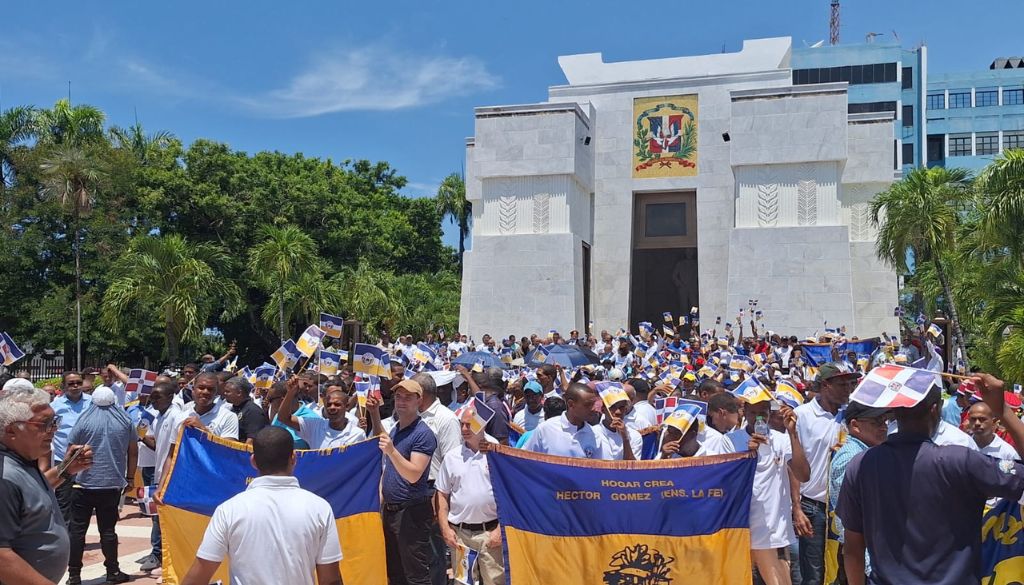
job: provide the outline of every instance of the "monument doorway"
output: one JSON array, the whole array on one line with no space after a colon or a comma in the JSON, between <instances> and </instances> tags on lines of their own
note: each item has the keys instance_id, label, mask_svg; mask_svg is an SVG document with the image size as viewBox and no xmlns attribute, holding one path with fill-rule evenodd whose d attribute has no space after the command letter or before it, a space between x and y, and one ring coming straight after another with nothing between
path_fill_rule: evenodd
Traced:
<instances>
[{"instance_id":1,"label":"monument doorway","mask_svg":"<svg viewBox=\"0 0 1024 585\"><path fill-rule=\"evenodd\" d=\"M630 299L630 329L642 321L649 321L658 329L663 322L662 313L670 310L677 325L679 316L689 314L691 307L699 306L698 291L698 257L696 223L696 193L692 191L635 193L634 202Z\"/></svg>"}]
</instances>

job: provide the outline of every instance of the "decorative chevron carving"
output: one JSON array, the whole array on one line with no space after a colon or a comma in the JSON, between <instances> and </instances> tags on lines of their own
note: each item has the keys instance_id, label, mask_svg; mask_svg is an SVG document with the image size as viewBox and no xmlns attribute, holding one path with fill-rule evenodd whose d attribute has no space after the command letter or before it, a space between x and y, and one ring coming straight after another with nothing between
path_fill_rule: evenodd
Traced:
<instances>
[{"instance_id":1,"label":"decorative chevron carving","mask_svg":"<svg viewBox=\"0 0 1024 585\"><path fill-rule=\"evenodd\" d=\"M777 177L769 173L763 173L757 187L757 212L758 222L761 227L772 227L776 225L778 221L779 209L779 186Z\"/></svg>"},{"instance_id":2,"label":"decorative chevron carving","mask_svg":"<svg viewBox=\"0 0 1024 585\"><path fill-rule=\"evenodd\" d=\"M550 195L547 193L537 193L534 198L533 231L538 234L547 233L549 229L549 211Z\"/></svg>"},{"instance_id":3,"label":"decorative chevron carving","mask_svg":"<svg viewBox=\"0 0 1024 585\"><path fill-rule=\"evenodd\" d=\"M850 208L850 237L852 241L869 241L875 239L875 230L871 221L870 204L862 202L854 204Z\"/></svg>"},{"instance_id":4,"label":"decorative chevron carving","mask_svg":"<svg viewBox=\"0 0 1024 585\"><path fill-rule=\"evenodd\" d=\"M515 233L516 227L517 201L515 196L499 196L499 232L503 235L511 234Z\"/></svg>"},{"instance_id":5,"label":"decorative chevron carving","mask_svg":"<svg viewBox=\"0 0 1024 585\"><path fill-rule=\"evenodd\" d=\"M815 225L817 220L817 182L812 179L808 180L800 180L797 185L797 221L798 225Z\"/></svg>"}]
</instances>

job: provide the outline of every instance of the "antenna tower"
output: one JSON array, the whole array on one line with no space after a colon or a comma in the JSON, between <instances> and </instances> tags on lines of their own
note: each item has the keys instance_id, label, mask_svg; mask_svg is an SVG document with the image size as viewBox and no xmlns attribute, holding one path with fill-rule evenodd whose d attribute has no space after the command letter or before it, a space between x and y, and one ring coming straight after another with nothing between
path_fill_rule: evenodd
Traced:
<instances>
[{"instance_id":1,"label":"antenna tower","mask_svg":"<svg viewBox=\"0 0 1024 585\"><path fill-rule=\"evenodd\" d=\"M830 31L830 45L837 45L839 41L840 21L840 4L839 0L831 0Z\"/></svg>"}]
</instances>

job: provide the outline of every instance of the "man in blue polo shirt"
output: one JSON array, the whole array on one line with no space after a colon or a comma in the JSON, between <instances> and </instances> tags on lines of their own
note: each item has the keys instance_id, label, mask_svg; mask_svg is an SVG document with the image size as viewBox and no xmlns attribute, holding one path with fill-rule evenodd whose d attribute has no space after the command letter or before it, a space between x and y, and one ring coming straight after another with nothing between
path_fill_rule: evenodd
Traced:
<instances>
[{"instance_id":1,"label":"man in blue polo shirt","mask_svg":"<svg viewBox=\"0 0 1024 585\"><path fill-rule=\"evenodd\" d=\"M76 372L65 372L62 381L62 396L58 397L51 402L51 406L60 423L53 437L52 444L52 467L59 467L64 458L68 443L68 436L81 415L91 404L92 400L90 395L83 392L83 376ZM55 491L60 510L65 522L70 522L71 518L72 498L72 482L68 481L62 483Z\"/></svg>"},{"instance_id":2,"label":"man in blue polo shirt","mask_svg":"<svg viewBox=\"0 0 1024 585\"><path fill-rule=\"evenodd\" d=\"M424 389L413 379L404 379L393 387L394 411L399 420L389 434L380 434L380 448L384 454L384 469L382 479L382 513L384 528L388 580L391 585L430 585L430 568L433 552L430 540L431 526L433 521L432 490L428 482L431 458L437 447L436 437L419 415L419 408ZM379 428L378 416L373 416L375 432Z\"/></svg>"},{"instance_id":3,"label":"man in blue polo shirt","mask_svg":"<svg viewBox=\"0 0 1024 585\"><path fill-rule=\"evenodd\" d=\"M965 447L953 445L939 446L930 440L941 418L941 390L935 387L914 407L893 409L900 429L883 443L856 456L848 465L839 497L837 512L845 528L844 561L849 585L902 585L906 584L955 585L980 582L982 513L987 498L995 496L1019 501L1024 493L1024 466L1017 462L999 460ZM971 377L993 412L1004 413L1004 425L1020 451L1024 449L1024 424L1004 405L1003 382L986 373ZM870 582L865 579L865 550L869 550L871 561Z\"/></svg>"}]
</instances>

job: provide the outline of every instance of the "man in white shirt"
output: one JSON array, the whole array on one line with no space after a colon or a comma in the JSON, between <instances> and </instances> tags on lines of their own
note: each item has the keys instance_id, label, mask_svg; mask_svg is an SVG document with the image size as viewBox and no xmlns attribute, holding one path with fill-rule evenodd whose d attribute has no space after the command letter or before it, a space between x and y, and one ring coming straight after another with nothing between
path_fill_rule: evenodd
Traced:
<instances>
[{"instance_id":1,"label":"man in white shirt","mask_svg":"<svg viewBox=\"0 0 1024 585\"><path fill-rule=\"evenodd\" d=\"M978 402L970 407L968 417L968 430L981 453L1003 460L1019 460L1020 458L1016 450L1008 443L994 433L997 420L992 414L991 408L984 402Z\"/></svg>"},{"instance_id":2,"label":"man in white shirt","mask_svg":"<svg viewBox=\"0 0 1024 585\"><path fill-rule=\"evenodd\" d=\"M840 408L848 402L850 394L856 386L860 375L844 362L834 362L821 365L818 373L819 391L815 398L802 404L794 410L797 417L796 429L810 466L810 478L800 486L800 507L793 512L798 535L801 576L804 585L821 584L824 578L824 551L825 545L827 488L830 468L829 459L833 449L839 442L841 423L835 420ZM810 525L810 533L800 528Z\"/></svg>"},{"instance_id":3,"label":"man in white shirt","mask_svg":"<svg viewBox=\"0 0 1024 585\"><path fill-rule=\"evenodd\" d=\"M228 409L220 408L216 402L220 388L220 382L216 373L204 372L197 375L193 381L193 401L186 405L185 410L189 417L184 424L190 427L205 431L222 438L238 441L238 417Z\"/></svg>"},{"instance_id":4,"label":"man in white shirt","mask_svg":"<svg viewBox=\"0 0 1024 585\"><path fill-rule=\"evenodd\" d=\"M650 386L646 380L634 378L624 385L624 389L633 401L632 407L623 419L627 426L638 432L657 424L656 411L648 402Z\"/></svg>"},{"instance_id":5,"label":"man in white shirt","mask_svg":"<svg viewBox=\"0 0 1024 585\"><path fill-rule=\"evenodd\" d=\"M594 432L604 444L604 458L610 460L637 460L641 458L643 442L640 434L626 425L623 418L630 404L625 398L609 407L603 404L603 415L600 423L593 426Z\"/></svg>"},{"instance_id":6,"label":"man in white shirt","mask_svg":"<svg viewBox=\"0 0 1024 585\"><path fill-rule=\"evenodd\" d=\"M295 463L294 441L288 432L278 427L266 427L254 438L252 463L260 473L243 492L234 496L216 508L197 552L195 560L181 585L208 585L223 561L229 560L231 575L230 582L248 585L276 585L285 583L297 585L342 585L339 565L342 555L333 509L326 500L300 487L296 478L292 475Z\"/></svg>"},{"instance_id":7,"label":"man in white shirt","mask_svg":"<svg viewBox=\"0 0 1024 585\"><path fill-rule=\"evenodd\" d=\"M544 393L541 385L536 381L532 380L526 382L523 387L524 393L524 407L515 413L513 417L513 423L521 428L525 431L530 431L536 428L544 419L543 405L544 399Z\"/></svg>"},{"instance_id":8,"label":"man in white shirt","mask_svg":"<svg viewBox=\"0 0 1024 585\"><path fill-rule=\"evenodd\" d=\"M528 451L568 457L596 459L605 459L603 441L599 440L592 427L587 423L598 397L594 390L582 383L575 383L570 385L563 395L568 409L559 417L546 420L533 431L523 448Z\"/></svg>"},{"instance_id":9,"label":"man in white shirt","mask_svg":"<svg viewBox=\"0 0 1024 585\"><path fill-rule=\"evenodd\" d=\"M295 417L296 404L295 400L299 385L298 378L294 377L286 382L287 390L281 404L277 420L298 432L299 436L308 443L311 449L327 449L349 445L366 439L366 434L347 413L349 397L340 387L334 387L327 393L324 411L327 417L317 416Z\"/></svg>"},{"instance_id":10,"label":"man in white shirt","mask_svg":"<svg viewBox=\"0 0 1024 585\"><path fill-rule=\"evenodd\" d=\"M170 454L178 439L179 430L189 415L173 400L178 390L173 382L156 382L150 395L150 405L159 413L142 440L144 445L155 451L155 460L153 484L158 486L166 476L170 468ZM152 516L153 528L151 536L153 551L141 564L140 569L147 572L162 565L162 540L158 516Z\"/></svg>"},{"instance_id":11,"label":"man in white shirt","mask_svg":"<svg viewBox=\"0 0 1024 585\"><path fill-rule=\"evenodd\" d=\"M698 439L700 446L696 456L707 456L734 452L731 443L725 436L738 426L740 418L740 399L727 392L721 392L713 395L709 398L707 419L702 433L698 433Z\"/></svg>"},{"instance_id":12,"label":"man in white shirt","mask_svg":"<svg viewBox=\"0 0 1024 585\"><path fill-rule=\"evenodd\" d=\"M471 422L474 413L467 408L460 423L460 434L464 442L459 451L447 454L437 479L437 518L444 541L450 548L465 547L479 552L473 582L485 585L504 585L505 580L501 533L498 525L496 504L491 485L486 457L480 450L480 444L485 440L483 430L473 434Z\"/></svg>"},{"instance_id":13,"label":"man in white shirt","mask_svg":"<svg viewBox=\"0 0 1024 585\"><path fill-rule=\"evenodd\" d=\"M768 429L768 437L755 433L755 424L759 420L767 426L770 410L770 401L764 400L753 404L746 404L744 411L746 426L725 435L733 452L757 450L758 460L754 477L750 513L751 557L766 585L790 585L790 568L783 555L788 547L796 541L793 525L789 470L797 480L802 482L810 479L810 467L799 439L796 415L787 408L783 409L787 434Z\"/></svg>"}]
</instances>

